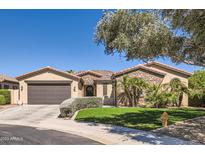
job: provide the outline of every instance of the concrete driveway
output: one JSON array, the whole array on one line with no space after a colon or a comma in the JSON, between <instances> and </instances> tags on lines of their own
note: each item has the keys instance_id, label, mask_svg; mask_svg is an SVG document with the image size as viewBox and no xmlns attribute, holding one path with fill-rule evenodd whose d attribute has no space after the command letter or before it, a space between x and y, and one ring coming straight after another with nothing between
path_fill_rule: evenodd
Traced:
<instances>
[{"instance_id":1,"label":"concrete driveway","mask_svg":"<svg viewBox=\"0 0 205 154\"><path fill-rule=\"evenodd\" d=\"M59 105L26 105L24 106L16 106L5 110L0 112L0 120L9 121L16 121L36 124L41 122L44 121L51 119L55 119L58 117L59 113Z\"/></svg>"},{"instance_id":2,"label":"concrete driveway","mask_svg":"<svg viewBox=\"0 0 205 154\"><path fill-rule=\"evenodd\" d=\"M67 144L71 145L82 144L102 144L100 143L90 139L69 133L65 132L57 131L52 129L44 128L39 127L39 124L43 124L48 122L46 121L54 120L58 120L57 118L59 114L59 106L57 105L28 105L24 106L17 106L10 108L4 110L0 112L0 144L40 144L42 145L47 144L52 144L63 145Z\"/></svg>"}]
</instances>

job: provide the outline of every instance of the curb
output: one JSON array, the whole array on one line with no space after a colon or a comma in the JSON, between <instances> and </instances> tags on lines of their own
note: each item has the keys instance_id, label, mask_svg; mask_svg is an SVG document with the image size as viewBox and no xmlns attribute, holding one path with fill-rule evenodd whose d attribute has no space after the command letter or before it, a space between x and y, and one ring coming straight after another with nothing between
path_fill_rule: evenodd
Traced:
<instances>
[{"instance_id":1,"label":"curb","mask_svg":"<svg viewBox=\"0 0 205 154\"><path fill-rule=\"evenodd\" d=\"M73 120L74 121L76 117L80 110L77 110L74 114L70 119L71 120Z\"/></svg>"}]
</instances>

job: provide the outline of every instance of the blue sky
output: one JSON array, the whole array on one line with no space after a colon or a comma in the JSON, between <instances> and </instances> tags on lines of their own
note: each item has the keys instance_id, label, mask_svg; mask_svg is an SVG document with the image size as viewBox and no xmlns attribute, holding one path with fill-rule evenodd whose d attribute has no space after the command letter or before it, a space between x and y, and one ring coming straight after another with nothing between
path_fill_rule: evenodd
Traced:
<instances>
[{"instance_id":1,"label":"blue sky","mask_svg":"<svg viewBox=\"0 0 205 154\"><path fill-rule=\"evenodd\" d=\"M105 69L116 71L138 64L142 62L136 60L134 61L127 62L125 58L118 55L111 56L105 55L103 46L97 46L93 40L93 34L95 30L95 27L102 14L102 10L0 10L0 73L6 74L11 76L15 76L23 74L45 66L51 66L61 70L68 70L72 69L78 71L78 70ZM199 67L184 64L176 65L169 60L158 59L158 61L192 72L193 71L199 69Z\"/></svg>"}]
</instances>

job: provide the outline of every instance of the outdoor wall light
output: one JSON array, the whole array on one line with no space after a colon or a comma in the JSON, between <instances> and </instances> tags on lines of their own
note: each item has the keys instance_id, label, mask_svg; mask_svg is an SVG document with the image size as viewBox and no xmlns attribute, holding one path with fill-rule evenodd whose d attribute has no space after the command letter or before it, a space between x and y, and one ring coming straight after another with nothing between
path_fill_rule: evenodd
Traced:
<instances>
[{"instance_id":1,"label":"outdoor wall light","mask_svg":"<svg viewBox=\"0 0 205 154\"><path fill-rule=\"evenodd\" d=\"M73 91L75 92L76 91L76 87L74 87Z\"/></svg>"},{"instance_id":2,"label":"outdoor wall light","mask_svg":"<svg viewBox=\"0 0 205 154\"><path fill-rule=\"evenodd\" d=\"M21 91L23 91L23 86L21 86Z\"/></svg>"}]
</instances>

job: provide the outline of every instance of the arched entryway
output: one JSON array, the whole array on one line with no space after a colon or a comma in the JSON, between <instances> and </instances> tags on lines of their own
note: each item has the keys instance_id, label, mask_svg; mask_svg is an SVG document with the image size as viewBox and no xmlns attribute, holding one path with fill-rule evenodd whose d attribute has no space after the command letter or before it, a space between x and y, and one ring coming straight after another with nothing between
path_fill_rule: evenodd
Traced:
<instances>
[{"instance_id":1,"label":"arched entryway","mask_svg":"<svg viewBox=\"0 0 205 154\"><path fill-rule=\"evenodd\" d=\"M87 86L86 89L85 93L87 97L88 96L94 96L94 87L92 86Z\"/></svg>"}]
</instances>

